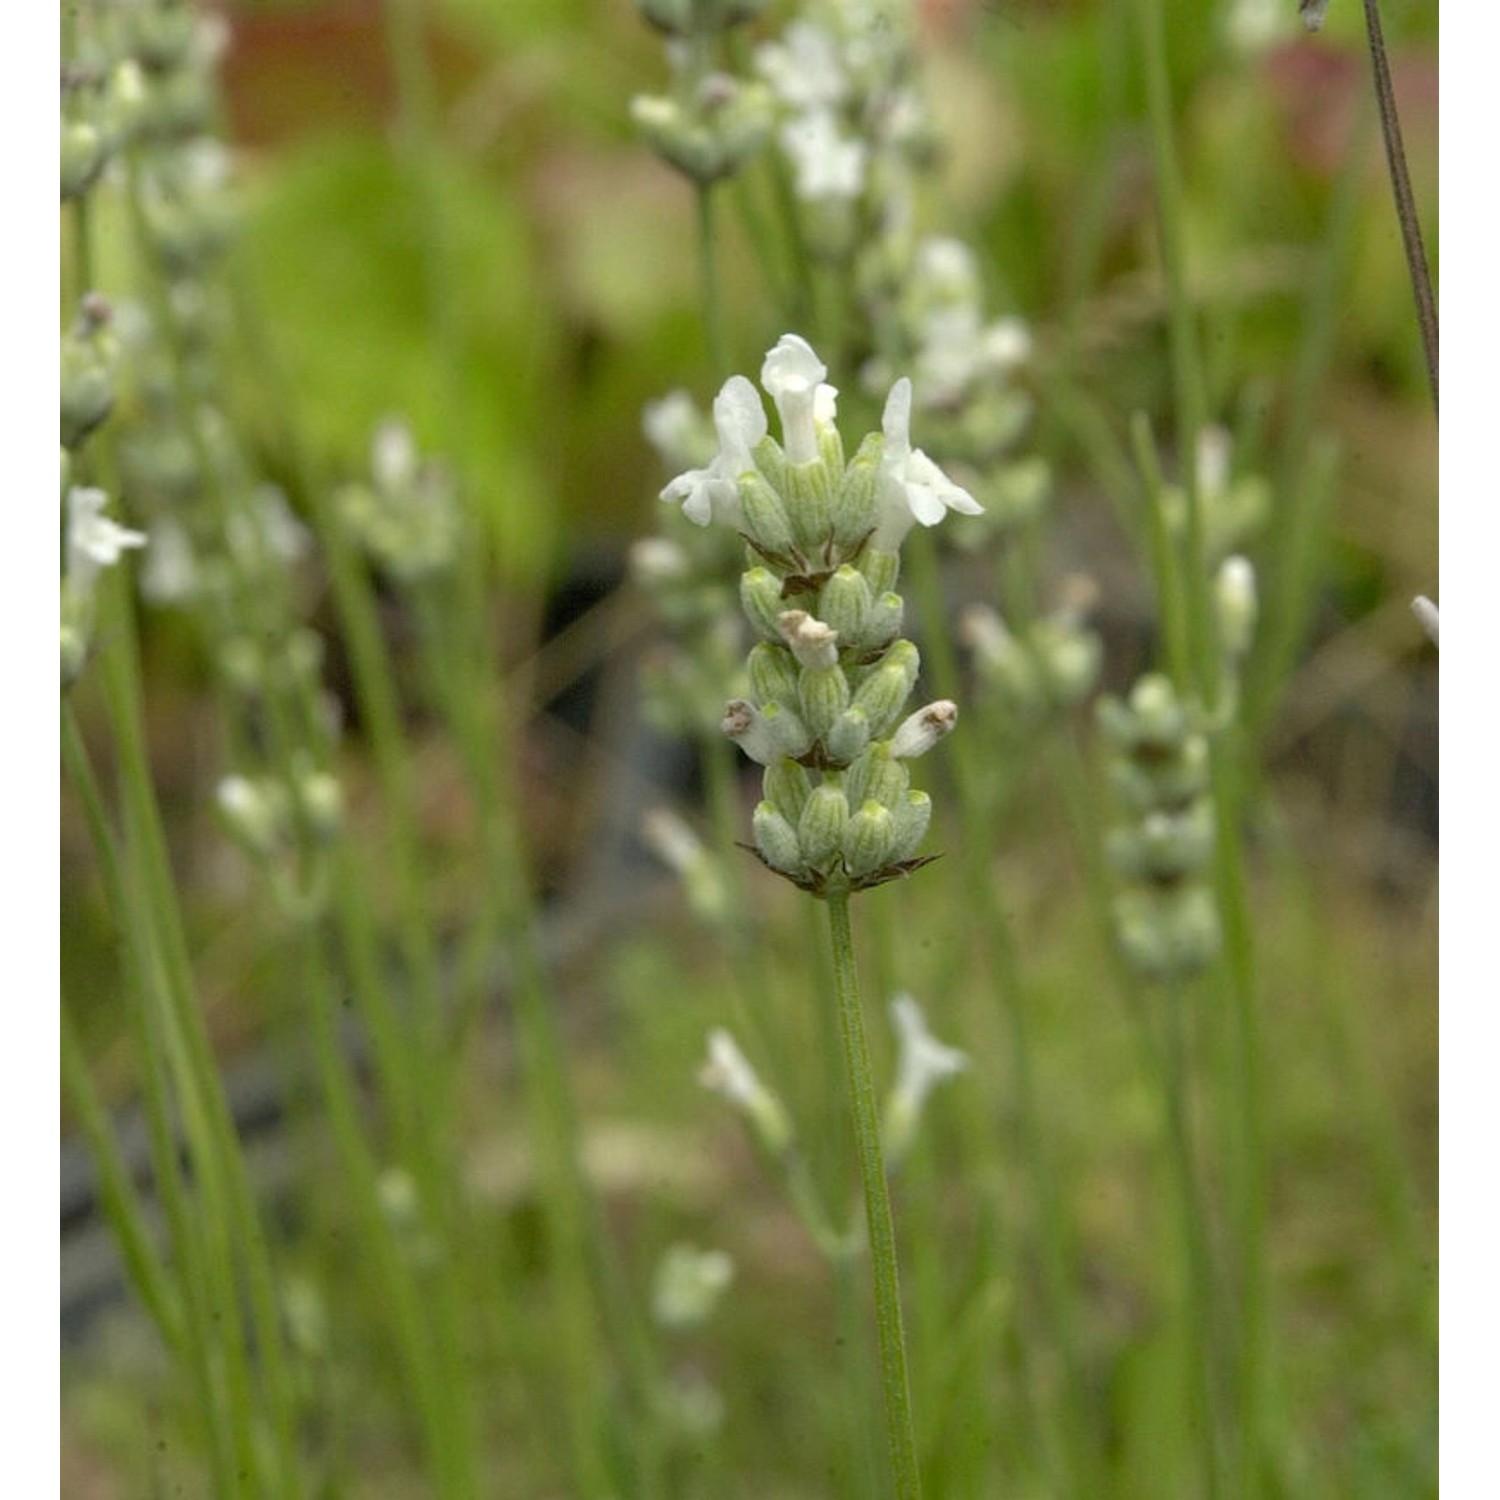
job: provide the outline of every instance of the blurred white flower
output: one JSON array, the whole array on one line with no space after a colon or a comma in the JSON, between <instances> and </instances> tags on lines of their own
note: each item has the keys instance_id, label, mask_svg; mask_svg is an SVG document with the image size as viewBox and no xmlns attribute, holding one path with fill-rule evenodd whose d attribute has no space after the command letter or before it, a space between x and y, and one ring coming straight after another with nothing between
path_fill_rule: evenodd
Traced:
<instances>
[{"instance_id":1,"label":"blurred white flower","mask_svg":"<svg viewBox=\"0 0 1500 1500\"><path fill-rule=\"evenodd\" d=\"M910 1145L927 1097L935 1085L967 1068L970 1060L963 1052L939 1042L928 1031L922 1009L911 995L902 993L892 999L891 1009L898 1045L897 1078L886 1105L885 1130L887 1151L892 1158L899 1158Z\"/></svg>"},{"instance_id":2,"label":"blurred white flower","mask_svg":"<svg viewBox=\"0 0 1500 1500\"><path fill-rule=\"evenodd\" d=\"M147 541L145 534L121 526L101 513L109 498L102 489L74 486L68 496L67 559L67 580L70 588L82 594L90 593L99 572L105 567L115 565L125 550L144 547Z\"/></svg>"},{"instance_id":3,"label":"blurred white flower","mask_svg":"<svg viewBox=\"0 0 1500 1500\"><path fill-rule=\"evenodd\" d=\"M777 97L794 110L803 111L832 108L843 102L849 92L849 80L843 64L840 43L828 32L813 23L799 20L785 27L782 41L765 43L755 50L755 67L771 86Z\"/></svg>"},{"instance_id":4,"label":"blurred white flower","mask_svg":"<svg viewBox=\"0 0 1500 1500\"><path fill-rule=\"evenodd\" d=\"M783 149L795 169L795 190L798 197L809 202L856 198L863 192L868 149L862 140L842 135L834 116L826 110L815 110L795 118L783 126L779 138Z\"/></svg>"}]
</instances>

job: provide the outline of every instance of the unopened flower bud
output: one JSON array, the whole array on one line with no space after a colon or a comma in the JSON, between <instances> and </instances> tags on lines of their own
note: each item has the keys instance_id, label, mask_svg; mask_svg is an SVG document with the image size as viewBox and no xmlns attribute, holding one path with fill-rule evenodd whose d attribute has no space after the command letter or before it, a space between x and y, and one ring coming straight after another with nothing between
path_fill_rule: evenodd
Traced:
<instances>
[{"instance_id":1,"label":"unopened flower bud","mask_svg":"<svg viewBox=\"0 0 1500 1500\"><path fill-rule=\"evenodd\" d=\"M104 329L108 319L108 303L101 297L86 298L77 326L61 341L59 382L61 441L68 449L76 449L90 433L104 421L113 407L115 393L113 380L114 342Z\"/></svg>"},{"instance_id":2,"label":"unopened flower bud","mask_svg":"<svg viewBox=\"0 0 1500 1500\"><path fill-rule=\"evenodd\" d=\"M950 700L939 700L925 706L904 720L891 740L891 755L898 759L915 758L927 752L956 726L958 714L957 705Z\"/></svg>"},{"instance_id":3,"label":"unopened flower bud","mask_svg":"<svg viewBox=\"0 0 1500 1500\"><path fill-rule=\"evenodd\" d=\"M271 784L235 774L222 778L216 790L216 802L220 816L231 835L251 854L261 857L272 855L281 843L285 830L284 807Z\"/></svg>"},{"instance_id":4,"label":"unopened flower bud","mask_svg":"<svg viewBox=\"0 0 1500 1500\"><path fill-rule=\"evenodd\" d=\"M879 481L884 444L883 436L877 433L868 435L844 471L833 507L832 520L834 539L841 548L853 548L874 529L877 517Z\"/></svg>"},{"instance_id":5,"label":"unopened flower bud","mask_svg":"<svg viewBox=\"0 0 1500 1500\"><path fill-rule=\"evenodd\" d=\"M794 548L793 528L786 505L778 493L757 469L739 475L736 484L746 532L765 552L774 556L787 556Z\"/></svg>"},{"instance_id":6,"label":"unopened flower bud","mask_svg":"<svg viewBox=\"0 0 1500 1500\"><path fill-rule=\"evenodd\" d=\"M855 691L852 700L868 717L873 735L879 737L888 733L900 716L915 684L920 666L920 657L916 647L908 640L895 641Z\"/></svg>"},{"instance_id":7,"label":"unopened flower bud","mask_svg":"<svg viewBox=\"0 0 1500 1500\"><path fill-rule=\"evenodd\" d=\"M836 664L828 667L805 667L799 681L799 700L803 719L812 735L821 740L850 706L850 690L846 676Z\"/></svg>"},{"instance_id":8,"label":"unopened flower bud","mask_svg":"<svg viewBox=\"0 0 1500 1500\"><path fill-rule=\"evenodd\" d=\"M811 792L810 780L805 769L794 760L783 758L766 767L763 778L763 792L765 798L777 812L794 826L800 818Z\"/></svg>"},{"instance_id":9,"label":"unopened flower bud","mask_svg":"<svg viewBox=\"0 0 1500 1500\"><path fill-rule=\"evenodd\" d=\"M806 873L807 868L796 829L786 816L768 801L763 801L757 805L753 815L753 832L757 849L771 868L794 877Z\"/></svg>"},{"instance_id":10,"label":"unopened flower bud","mask_svg":"<svg viewBox=\"0 0 1500 1500\"><path fill-rule=\"evenodd\" d=\"M773 701L795 707L799 694L799 673L794 659L785 647L762 641L752 648L747 661L749 681L755 700L763 706Z\"/></svg>"},{"instance_id":11,"label":"unopened flower bud","mask_svg":"<svg viewBox=\"0 0 1500 1500\"><path fill-rule=\"evenodd\" d=\"M833 528L834 486L834 472L821 456L809 462L788 465L786 482L792 528L798 546L809 556L821 552L831 537Z\"/></svg>"},{"instance_id":12,"label":"unopened flower bud","mask_svg":"<svg viewBox=\"0 0 1500 1500\"><path fill-rule=\"evenodd\" d=\"M1212 853L1214 834L1211 807L1206 799L1199 799L1179 813L1153 809L1137 824L1114 830L1107 839L1107 850L1111 863L1124 879L1171 882L1204 869Z\"/></svg>"},{"instance_id":13,"label":"unopened flower bud","mask_svg":"<svg viewBox=\"0 0 1500 1500\"><path fill-rule=\"evenodd\" d=\"M849 876L858 879L890 864L893 842L893 823L890 811L878 803L867 800L846 824L842 841L844 865Z\"/></svg>"},{"instance_id":14,"label":"unopened flower bud","mask_svg":"<svg viewBox=\"0 0 1500 1500\"><path fill-rule=\"evenodd\" d=\"M742 607L758 634L764 639L780 643L783 639L779 618L785 609L780 583L768 568L758 566L746 571L740 578L740 596Z\"/></svg>"},{"instance_id":15,"label":"unopened flower bud","mask_svg":"<svg viewBox=\"0 0 1500 1500\"><path fill-rule=\"evenodd\" d=\"M872 592L878 597L894 590L900 571L900 552L867 546L861 553L857 564L869 581Z\"/></svg>"},{"instance_id":16,"label":"unopened flower bud","mask_svg":"<svg viewBox=\"0 0 1500 1500\"><path fill-rule=\"evenodd\" d=\"M302 814L311 833L319 840L330 841L338 835L343 821L343 800L342 789L336 777L325 771L312 771L300 778L295 787Z\"/></svg>"},{"instance_id":17,"label":"unopened flower bud","mask_svg":"<svg viewBox=\"0 0 1500 1500\"><path fill-rule=\"evenodd\" d=\"M870 742L870 725L867 717L862 709L851 707L842 712L823 736L825 751L834 762L848 764L863 752Z\"/></svg>"},{"instance_id":18,"label":"unopened flower bud","mask_svg":"<svg viewBox=\"0 0 1500 1500\"><path fill-rule=\"evenodd\" d=\"M1183 978L1200 971L1217 956L1221 942L1221 929L1213 895L1206 886L1196 884L1164 892L1148 889L1133 889L1123 892L1115 901L1115 914L1120 943L1129 963L1141 974L1154 979Z\"/></svg>"},{"instance_id":19,"label":"unopened flower bud","mask_svg":"<svg viewBox=\"0 0 1500 1500\"><path fill-rule=\"evenodd\" d=\"M849 820L849 809L842 788L830 782L826 782L813 790L804 807L797 829L797 840L805 862L815 868L824 866L839 849L844 830Z\"/></svg>"},{"instance_id":20,"label":"unopened flower bud","mask_svg":"<svg viewBox=\"0 0 1500 1500\"><path fill-rule=\"evenodd\" d=\"M1214 597L1221 645L1230 662L1238 662L1246 656L1252 643L1257 616L1257 590L1254 569L1246 558L1236 555L1226 559L1219 569L1214 586Z\"/></svg>"},{"instance_id":21,"label":"unopened flower bud","mask_svg":"<svg viewBox=\"0 0 1500 1500\"><path fill-rule=\"evenodd\" d=\"M859 803L872 800L888 808L894 808L899 798L904 796L910 786L910 774L904 762L894 757L889 740L873 745L851 770L848 778L850 799L857 798Z\"/></svg>"},{"instance_id":22,"label":"unopened flower bud","mask_svg":"<svg viewBox=\"0 0 1500 1500\"><path fill-rule=\"evenodd\" d=\"M105 142L97 128L91 122L63 120L61 128L60 159L60 199L64 201L81 198L98 178L106 157Z\"/></svg>"},{"instance_id":23,"label":"unopened flower bud","mask_svg":"<svg viewBox=\"0 0 1500 1500\"><path fill-rule=\"evenodd\" d=\"M866 631L874 600L867 579L855 568L846 564L835 571L824 584L819 596L818 614L836 633L841 640L852 645L865 645Z\"/></svg>"},{"instance_id":24,"label":"unopened flower bud","mask_svg":"<svg viewBox=\"0 0 1500 1500\"><path fill-rule=\"evenodd\" d=\"M894 863L912 858L925 835L931 820L931 800L925 792L913 789L897 799L891 811L891 845L887 861Z\"/></svg>"},{"instance_id":25,"label":"unopened flower bud","mask_svg":"<svg viewBox=\"0 0 1500 1500\"><path fill-rule=\"evenodd\" d=\"M871 648L878 648L894 640L902 631L904 620L904 602L901 596L891 591L886 591L875 600L867 620L863 644Z\"/></svg>"}]
</instances>

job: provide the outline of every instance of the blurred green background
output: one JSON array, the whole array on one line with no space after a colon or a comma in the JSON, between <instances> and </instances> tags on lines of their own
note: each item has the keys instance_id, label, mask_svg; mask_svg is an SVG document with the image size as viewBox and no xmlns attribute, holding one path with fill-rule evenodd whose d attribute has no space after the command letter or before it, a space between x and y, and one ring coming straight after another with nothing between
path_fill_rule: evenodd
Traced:
<instances>
[{"instance_id":1,"label":"blurred green background","mask_svg":"<svg viewBox=\"0 0 1500 1500\"><path fill-rule=\"evenodd\" d=\"M1288 1433L1286 1494L1435 1495L1436 935L1436 664L1407 611L1412 594L1436 592L1436 431L1370 94L1359 8L1335 0L1323 33L1307 36L1282 5L1186 0L1167 6L1193 289L1203 308L1209 414L1270 460L1297 442L1331 438L1341 458L1309 637L1266 731L1271 830L1253 849L1269 1075L1273 1243ZM692 196L634 137L626 105L663 81L660 47L627 0L433 0L424 21L438 88L439 145L416 152L399 139L377 0L243 0L221 8L232 31L222 70L227 134L238 152L245 218L237 255L288 388L266 390L251 358L232 370L242 415L272 476L286 470L278 408L288 397L320 470L339 475L363 468L372 427L393 411L409 417L422 448L447 454L491 530L517 619L539 619L571 589L591 596L619 577L625 545L655 527L662 473L639 431L643 403L683 384L705 403L727 372L709 368L698 311ZM924 7L928 78L948 152L928 228L967 237L980 253L992 311L1027 318L1040 351L1034 443L1058 472L1057 551L1101 578L1112 687L1146 664L1148 606L1086 428L1100 420L1119 437L1137 408L1170 435L1170 384L1161 290L1155 267L1150 155L1128 6L1107 0L931 0ZM706 1028L723 1020L723 959L665 895L650 919L580 952L565 978L578 1074L593 1145L641 1286L660 1244L684 1235L734 1245L742 1276L705 1363L729 1404L717 1494L808 1495L797 1445L820 1453L833 1395L801 1403L787 1392L818 1388L820 1353L785 1349L787 1332L821 1316L823 1275L730 1123L709 1109L693 1081ZM1153 1123L1106 980L1054 804L1018 798L1013 841L995 863L1033 972L1041 1111L1075 1220L1110 1409L1137 1449L1118 1456L1121 1496L1182 1494L1153 1362L1172 1359L1134 1277L1149 1272ZM160 623L152 628L153 738L198 935L203 991L227 1058L273 1028L278 960L200 805L213 775L191 647ZM598 690L567 736L539 720L528 763L537 858L560 901L592 901L600 771L629 656L613 648L647 629L637 610L621 637L586 632L541 669L552 697L589 675ZM154 1368L119 1332L78 1360L65 1427L65 1494L143 1495L149 1466L125 1459L138 1409L117 1375ZM1436 4L1385 6L1408 153L1436 272ZM80 827L64 825L64 983L99 993L90 1035L117 1097L131 1091L98 978L109 970ZM752 371L779 333L749 250L722 216L731 368ZM477 1171L502 1197L517 1122L495 1066L479 1066L471 1112ZM963 1201L944 1175L942 1110L912 1197L962 1237ZM441 745L418 745L430 773L425 811L434 848L463 842ZM871 917L920 930L944 888L916 882L871 898ZM369 1496L422 1492L373 1438ZM915 964L940 1036L949 967L934 953ZM798 931L799 915L780 890L763 893L772 932ZM462 912L467 867L458 851L438 898ZM436 282L424 238L432 214L448 227Z\"/></svg>"}]
</instances>

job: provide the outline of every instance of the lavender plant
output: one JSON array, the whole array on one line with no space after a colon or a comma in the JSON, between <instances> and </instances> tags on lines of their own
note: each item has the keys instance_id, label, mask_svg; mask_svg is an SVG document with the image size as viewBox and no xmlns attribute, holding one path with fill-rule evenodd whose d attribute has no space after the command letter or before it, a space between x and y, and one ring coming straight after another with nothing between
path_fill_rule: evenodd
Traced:
<instances>
[{"instance_id":1,"label":"lavender plant","mask_svg":"<svg viewBox=\"0 0 1500 1500\"><path fill-rule=\"evenodd\" d=\"M745 662L753 696L729 700L723 730L763 771L763 798L753 815L755 850L768 868L828 903L836 989L871 1245L891 1466L898 1495L920 1493L903 1335L896 1256L877 1113L857 986L848 908L850 894L910 874L930 858L916 854L932 815L930 798L911 787L906 762L922 756L955 727L958 707L946 699L906 712L921 664L917 648L900 634L905 605L897 592L902 543L913 525L935 526L949 511L976 515L981 507L911 442L912 383L903 376L890 390L879 433L867 435L847 463L827 369L804 338L787 333L766 356L760 379L780 418L781 441L771 437L760 395L745 376L730 377L713 403L719 448L708 465L679 474L661 493L700 525L728 525L744 537L749 565L740 578L740 599L757 641ZM746 1106L769 1098L745 1069L730 1068L741 1083L730 1091Z\"/></svg>"}]
</instances>

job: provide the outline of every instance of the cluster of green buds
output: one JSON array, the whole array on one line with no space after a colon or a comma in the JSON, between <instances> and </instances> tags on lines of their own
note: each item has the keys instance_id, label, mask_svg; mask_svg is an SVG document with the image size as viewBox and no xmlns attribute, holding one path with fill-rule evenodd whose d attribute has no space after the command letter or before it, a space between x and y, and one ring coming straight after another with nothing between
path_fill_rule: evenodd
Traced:
<instances>
[{"instance_id":1,"label":"cluster of green buds","mask_svg":"<svg viewBox=\"0 0 1500 1500\"><path fill-rule=\"evenodd\" d=\"M319 767L304 750L293 755L290 771L285 778L270 773L232 774L223 777L216 788L215 803L220 823L238 847L267 878L272 891L285 912L292 917L316 915L321 909L324 893L323 851L338 837L343 827L344 805L341 785L332 773Z\"/></svg>"},{"instance_id":2,"label":"cluster of green buds","mask_svg":"<svg viewBox=\"0 0 1500 1500\"><path fill-rule=\"evenodd\" d=\"M131 90L134 133L143 142L167 144L188 140L210 131L215 109L214 69L228 38L224 20L206 15L189 0L127 0L119 9L120 46L134 71Z\"/></svg>"},{"instance_id":3,"label":"cluster of green buds","mask_svg":"<svg viewBox=\"0 0 1500 1500\"><path fill-rule=\"evenodd\" d=\"M1214 823L1210 789L1210 748L1190 706L1181 701L1168 678L1153 674L1139 679L1126 702L1107 697L1099 705L1099 721L1112 749L1111 778L1117 797L1132 821L1111 831L1106 851L1124 886L1114 903L1117 933L1127 961L1142 975L1155 979L1184 978L1205 968L1218 954L1221 936L1217 905L1208 874L1214 847Z\"/></svg>"},{"instance_id":4,"label":"cluster of green buds","mask_svg":"<svg viewBox=\"0 0 1500 1500\"><path fill-rule=\"evenodd\" d=\"M763 84L741 79L715 65L726 34L754 19L765 6L766 0L636 0L643 17L666 37L665 48L672 75L672 88L666 95L637 95L629 106L632 120L651 149L700 187L732 175L762 149L769 137L773 118L772 96Z\"/></svg>"},{"instance_id":5,"label":"cluster of green buds","mask_svg":"<svg viewBox=\"0 0 1500 1500\"><path fill-rule=\"evenodd\" d=\"M183 64L210 49L210 37L222 34L221 23L207 19L187 3L165 4L150 0L110 3L105 0L74 0L64 17L65 57L61 72L60 200L80 201L95 187L122 151L134 140L173 138L185 130L204 129L211 115L212 99L199 74L189 70L185 81Z\"/></svg>"},{"instance_id":6,"label":"cluster of green buds","mask_svg":"<svg viewBox=\"0 0 1500 1500\"><path fill-rule=\"evenodd\" d=\"M912 81L916 70L914 8L903 0L810 0L778 39L757 47L754 65L771 87L780 110L777 143L792 172L794 193L805 211L804 232L810 246L824 258L841 263L853 259L855 280L865 296L903 279L911 252L916 170L934 159L936 140L930 113Z\"/></svg>"},{"instance_id":7,"label":"cluster of green buds","mask_svg":"<svg viewBox=\"0 0 1500 1500\"><path fill-rule=\"evenodd\" d=\"M379 425L372 442L370 479L345 485L337 495L339 518L374 562L396 580L407 584L434 577L449 570L457 557L462 533L462 517L455 485L449 471L438 462L419 459L409 427L392 418Z\"/></svg>"},{"instance_id":8,"label":"cluster of green buds","mask_svg":"<svg viewBox=\"0 0 1500 1500\"><path fill-rule=\"evenodd\" d=\"M1099 636L1086 625L1097 591L1092 581L1077 574L1064 582L1064 602L1055 610L1012 632L992 606L977 603L966 608L958 622L958 637L971 651L980 687L996 698L1007 733L1028 733L1083 701L1096 685L1103 660Z\"/></svg>"},{"instance_id":9,"label":"cluster of green buds","mask_svg":"<svg viewBox=\"0 0 1500 1500\"><path fill-rule=\"evenodd\" d=\"M749 549L739 597L756 639L746 664L750 693L726 704L722 728L764 771L764 797L754 816L755 849L770 868L815 895L836 887L855 891L898 877L927 861L914 857L932 811L927 794L911 789L907 762L931 749L956 724L957 706L945 699L907 713L921 661L915 644L900 636L905 605L897 592L901 544L913 523L933 526L950 510L976 515L981 507L910 442L911 381L897 380L886 403L881 432L869 435L847 462L825 367L805 340L789 333L766 355L760 380L781 416L782 442L771 438L760 394L745 376L730 377L713 403L720 448L708 465L679 475L661 493L701 526L716 521L737 531Z\"/></svg>"}]
</instances>

